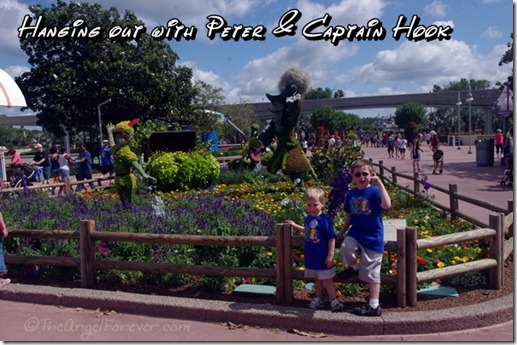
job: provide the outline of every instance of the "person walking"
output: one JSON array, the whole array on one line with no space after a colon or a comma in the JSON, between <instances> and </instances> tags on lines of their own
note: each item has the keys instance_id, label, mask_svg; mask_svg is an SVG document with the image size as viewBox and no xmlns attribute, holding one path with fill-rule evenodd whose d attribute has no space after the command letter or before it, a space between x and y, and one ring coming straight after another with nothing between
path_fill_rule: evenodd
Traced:
<instances>
[{"instance_id":1,"label":"person walking","mask_svg":"<svg viewBox=\"0 0 517 345\"><path fill-rule=\"evenodd\" d=\"M81 144L79 147L80 152L77 159L75 161L76 167L78 168L77 177L77 181L90 180L92 179L92 160L90 152L86 148L85 144ZM76 193L82 191L84 184L78 184L76 189ZM92 191L95 189L93 182L89 182L89 185Z\"/></svg>"},{"instance_id":2,"label":"person walking","mask_svg":"<svg viewBox=\"0 0 517 345\"><path fill-rule=\"evenodd\" d=\"M324 191L319 188L312 187L307 189L305 196L306 208L308 213L303 226L296 223L292 220L286 220L285 222L297 230L304 232L304 253L305 267L304 272L305 278L315 278L315 290L316 296L307 306L312 309L320 309L324 307L323 294L323 287L324 285L330 300L331 311L335 312L342 311L344 308L337 296L333 279L336 274L334 266L334 256L336 236L332 222L327 214L322 213L322 208L325 201Z\"/></svg>"},{"instance_id":3,"label":"person walking","mask_svg":"<svg viewBox=\"0 0 517 345\"><path fill-rule=\"evenodd\" d=\"M51 164L48 152L44 150L42 144L38 143L33 147L37 150L33 160L28 164L32 166L37 164L42 170L43 179L42 184L50 184Z\"/></svg>"},{"instance_id":4,"label":"person walking","mask_svg":"<svg viewBox=\"0 0 517 345\"><path fill-rule=\"evenodd\" d=\"M399 148L401 159L401 160L405 159L405 154L407 146L408 143L406 138L402 137L401 136L399 144Z\"/></svg>"},{"instance_id":5,"label":"person walking","mask_svg":"<svg viewBox=\"0 0 517 345\"><path fill-rule=\"evenodd\" d=\"M104 178L108 173L110 178L113 176L113 159L110 145L108 140L103 140L103 144L99 152L101 167L101 178Z\"/></svg>"},{"instance_id":6,"label":"person walking","mask_svg":"<svg viewBox=\"0 0 517 345\"><path fill-rule=\"evenodd\" d=\"M497 129L495 134L494 137L496 153L497 157L495 158L500 159L503 157L503 152L504 136L501 129Z\"/></svg>"},{"instance_id":7,"label":"person walking","mask_svg":"<svg viewBox=\"0 0 517 345\"><path fill-rule=\"evenodd\" d=\"M346 280L353 276L357 276L361 280L369 284L369 301L363 305L352 309L353 314L363 316L381 316L382 312L379 301L381 277L381 267L384 249L384 228L382 218L383 211L391 208L391 199L381 179L376 175L370 162L366 160L358 160L351 164L352 180L355 185L346 195L344 209L347 214L344 224L337 235L337 239L341 238L346 231L347 233L340 248L343 266L348 268L336 275L339 280Z\"/></svg>"},{"instance_id":8,"label":"person walking","mask_svg":"<svg viewBox=\"0 0 517 345\"><path fill-rule=\"evenodd\" d=\"M424 151L420 148L420 141L418 136L416 136L413 141L411 147L413 166L413 172L419 172L421 171L419 163L422 155L419 153Z\"/></svg>"}]
</instances>

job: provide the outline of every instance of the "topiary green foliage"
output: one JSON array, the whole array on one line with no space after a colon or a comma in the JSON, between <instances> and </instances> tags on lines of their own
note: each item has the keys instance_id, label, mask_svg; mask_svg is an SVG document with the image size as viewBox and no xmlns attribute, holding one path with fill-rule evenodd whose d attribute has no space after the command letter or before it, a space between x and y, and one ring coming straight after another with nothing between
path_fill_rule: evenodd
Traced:
<instances>
[{"instance_id":1,"label":"topiary green foliage","mask_svg":"<svg viewBox=\"0 0 517 345\"><path fill-rule=\"evenodd\" d=\"M203 188L215 182L219 176L220 172L220 165L210 152L206 151L194 151L190 152L157 152L152 155L144 166L147 169L157 178L159 188L164 191L179 190L186 191L186 190Z\"/></svg>"},{"instance_id":2,"label":"topiary green foliage","mask_svg":"<svg viewBox=\"0 0 517 345\"><path fill-rule=\"evenodd\" d=\"M275 95L265 94L272 104L273 118L267 130L259 135L259 140L267 147L275 137L277 141L277 147L268 163L268 172L275 173L280 170L293 178L301 178L306 179L310 176L318 178L295 136L295 128L298 122L301 111L301 100L309 88L310 82L308 74L304 71L297 67L290 67L282 76L279 83L280 95Z\"/></svg>"},{"instance_id":3,"label":"topiary green foliage","mask_svg":"<svg viewBox=\"0 0 517 345\"><path fill-rule=\"evenodd\" d=\"M136 170L144 179L150 182L156 182L156 179L148 175L142 168L138 162L138 157L131 149L130 144L134 131L133 127L138 121L138 119L131 121L123 121L115 125L110 123L107 126L109 142L112 149L114 163L115 181L115 190L119 195L120 199L123 203L130 204L136 191L137 185L136 176L132 173L132 169Z\"/></svg>"}]
</instances>

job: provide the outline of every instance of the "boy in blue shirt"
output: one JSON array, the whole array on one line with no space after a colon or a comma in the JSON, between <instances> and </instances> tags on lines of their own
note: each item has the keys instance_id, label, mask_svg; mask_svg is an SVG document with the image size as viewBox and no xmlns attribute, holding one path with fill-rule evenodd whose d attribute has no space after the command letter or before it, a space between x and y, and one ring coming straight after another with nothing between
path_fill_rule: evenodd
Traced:
<instances>
[{"instance_id":1,"label":"boy in blue shirt","mask_svg":"<svg viewBox=\"0 0 517 345\"><path fill-rule=\"evenodd\" d=\"M381 316L381 308L379 304L380 286L381 279L380 275L382 259L384 248L384 231L382 219L382 211L391 208L391 200L380 178L376 175L370 162L366 160L359 160L351 164L352 180L355 186L347 193L344 208L347 213L345 222L337 236L338 240L348 230L347 234L340 248L344 267L350 267L336 276L340 279L345 280L352 276L357 276L361 280L369 283L370 299L367 303L352 310L353 314L364 316Z\"/></svg>"},{"instance_id":2,"label":"boy in blue shirt","mask_svg":"<svg viewBox=\"0 0 517 345\"><path fill-rule=\"evenodd\" d=\"M335 275L334 260L334 256L336 236L332 222L328 216L321 211L325 201L324 191L319 188L311 187L306 190L305 197L307 212L309 213L305 219L304 226L299 225L291 220L284 221L299 231L304 231L305 242L304 243L304 255L305 265L304 274L305 278L315 278L315 289L316 297L309 303L308 307L312 309L320 309L324 307L323 296L323 286L324 284L330 300L331 311L336 312L345 309L337 297L333 279Z\"/></svg>"}]
</instances>

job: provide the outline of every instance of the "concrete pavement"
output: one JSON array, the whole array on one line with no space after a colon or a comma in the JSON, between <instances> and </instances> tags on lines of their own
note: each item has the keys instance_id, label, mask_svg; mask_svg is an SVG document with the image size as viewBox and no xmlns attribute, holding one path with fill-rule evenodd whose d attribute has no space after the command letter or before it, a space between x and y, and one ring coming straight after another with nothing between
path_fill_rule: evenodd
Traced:
<instances>
[{"instance_id":1,"label":"concrete pavement","mask_svg":"<svg viewBox=\"0 0 517 345\"><path fill-rule=\"evenodd\" d=\"M505 341L514 341L514 328L513 317L514 307L513 294L471 306L424 312L412 312L410 308L402 312L385 312L380 318L367 318L355 316L347 312L334 314L326 310L315 311L285 306L263 305L136 294L117 292L10 284L0 290L0 307L2 311L2 340L13 341L93 341L97 340L112 341L298 341ZM504 168L495 163L493 167L476 167L474 154L468 155L466 146L461 150L445 147L445 163L443 175L432 175L432 161L429 150L425 148L421 164L431 183L446 188L449 183L457 183L459 193L485 200L505 208L509 200L513 200L513 189L498 185ZM382 159L387 167L396 166L398 172L412 174L411 160L389 159L385 148L365 148L366 158L371 158L376 162ZM460 203L460 211L474 213L487 223L489 211L467 211ZM292 333L293 328L306 333Z\"/></svg>"}]
</instances>

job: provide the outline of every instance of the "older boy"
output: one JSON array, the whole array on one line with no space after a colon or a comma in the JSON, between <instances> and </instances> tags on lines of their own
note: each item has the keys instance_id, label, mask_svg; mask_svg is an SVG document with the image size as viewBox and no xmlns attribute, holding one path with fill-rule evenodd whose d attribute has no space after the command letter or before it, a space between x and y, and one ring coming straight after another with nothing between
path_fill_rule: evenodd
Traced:
<instances>
[{"instance_id":1,"label":"older boy","mask_svg":"<svg viewBox=\"0 0 517 345\"><path fill-rule=\"evenodd\" d=\"M362 316L380 316L382 312L379 302L381 280L380 275L384 243L382 215L382 211L391 208L391 200L381 180L374 172L370 162L366 160L358 160L351 165L352 179L355 186L347 193L344 208L347 213L345 222L337 236L338 240L348 230L340 249L344 267L350 267L336 276L340 279L345 280L352 276L356 276L369 284L370 299L367 303L352 310L354 314Z\"/></svg>"}]
</instances>

